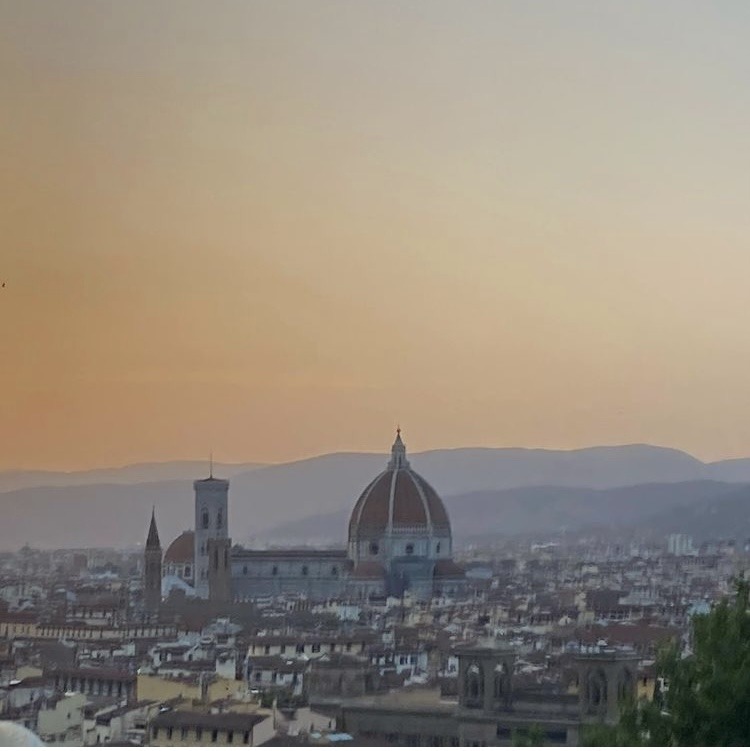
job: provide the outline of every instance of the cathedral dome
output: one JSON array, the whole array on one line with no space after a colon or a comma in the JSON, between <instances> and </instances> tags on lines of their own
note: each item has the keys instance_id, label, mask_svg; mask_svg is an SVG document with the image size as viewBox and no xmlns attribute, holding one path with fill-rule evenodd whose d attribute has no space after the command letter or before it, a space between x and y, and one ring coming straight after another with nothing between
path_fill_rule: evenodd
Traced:
<instances>
[{"instance_id":1,"label":"cathedral dome","mask_svg":"<svg viewBox=\"0 0 750 751\"><path fill-rule=\"evenodd\" d=\"M442 501L434 489L417 473L410 466L406 458L406 449L398 430L392 449L391 459L385 471L378 475L365 489L358 499L351 516L349 527L349 542L372 538L385 533L398 532L398 530L450 535L450 523Z\"/></svg>"},{"instance_id":2,"label":"cathedral dome","mask_svg":"<svg viewBox=\"0 0 750 751\"><path fill-rule=\"evenodd\" d=\"M192 564L194 555L194 531L186 531L173 540L167 549L163 560L164 564Z\"/></svg>"}]
</instances>

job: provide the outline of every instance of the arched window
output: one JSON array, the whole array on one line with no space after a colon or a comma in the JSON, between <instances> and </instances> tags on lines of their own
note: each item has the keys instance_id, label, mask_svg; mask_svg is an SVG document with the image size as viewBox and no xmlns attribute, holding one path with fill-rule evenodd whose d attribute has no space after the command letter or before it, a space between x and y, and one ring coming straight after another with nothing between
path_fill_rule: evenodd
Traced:
<instances>
[{"instance_id":1,"label":"arched window","mask_svg":"<svg viewBox=\"0 0 750 751\"><path fill-rule=\"evenodd\" d=\"M303 566L301 570L302 576L307 576L308 574L308 568L307 566Z\"/></svg>"},{"instance_id":2,"label":"arched window","mask_svg":"<svg viewBox=\"0 0 750 751\"><path fill-rule=\"evenodd\" d=\"M209 525L209 515L207 509L204 508L202 511L202 525L203 529L208 529Z\"/></svg>"},{"instance_id":3,"label":"arched window","mask_svg":"<svg viewBox=\"0 0 750 751\"><path fill-rule=\"evenodd\" d=\"M378 543L375 542L371 542L369 548L370 554L375 555L379 554L379 547Z\"/></svg>"},{"instance_id":4,"label":"arched window","mask_svg":"<svg viewBox=\"0 0 750 751\"><path fill-rule=\"evenodd\" d=\"M278 568L277 566L273 566L272 571L272 575L274 576L278 575Z\"/></svg>"},{"instance_id":5,"label":"arched window","mask_svg":"<svg viewBox=\"0 0 750 751\"><path fill-rule=\"evenodd\" d=\"M494 698L499 699L503 698L505 694L505 690L507 670L505 664L499 664L495 667L494 676Z\"/></svg>"},{"instance_id":6,"label":"arched window","mask_svg":"<svg viewBox=\"0 0 750 751\"><path fill-rule=\"evenodd\" d=\"M335 566L333 566L331 570L331 575L333 576L337 576L338 574L338 568Z\"/></svg>"},{"instance_id":7,"label":"arched window","mask_svg":"<svg viewBox=\"0 0 750 751\"><path fill-rule=\"evenodd\" d=\"M467 706L481 706L483 698L484 686L482 671L480 666L474 663L467 668L464 679L465 699Z\"/></svg>"},{"instance_id":8,"label":"arched window","mask_svg":"<svg viewBox=\"0 0 750 751\"><path fill-rule=\"evenodd\" d=\"M216 526L217 530L222 528L223 518L223 514L221 509L219 509L217 515Z\"/></svg>"},{"instance_id":9,"label":"arched window","mask_svg":"<svg viewBox=\"0 0 750 751\"><path fill-rule=\"evenodd\" d=\"M594 713L603 711L607 704L607 680L603 670L599 670L589 676L588 682L588 688L589 710Z\"/></svg>"},{"instance_id":10,"label":"arched window","mask_svg":"<svg viewBox=\"0 0 750 751\"><path fill-rule=\"evenodd\" d=\"M439 541L436 545L436 549L435 550L436 554L440 554L441 548L441 544Z\"/></svg>"},{"instance_id":11,"label":"arched window","mask_svg":"<svg viewBox=\"0 0 750 751\"><path fill-rule=\"evenodd\" d=\"M411 542L405 546L405 551L407 556L408 555L409 556L414 554L414 546Z\"/></svg>"},{"instance_id":12,"label":"arched window","mask_svg":"<svg viewBox=\"0 0 750 751\"><path fill-rule=\"evenodd\" d=\"M184 576L188 579L191 575L191 567L190 565L186 565L184 569Z\"/></svg>"},{"instance_id":13,"label":"arched window","mask_svg":"<svg viewBox=\"0 0 750 751\"><path fill-rule=\"evenodd\" d=\"M247 575L248 573L248 568L246 564L244 567L243 565L243 575Z\"/></svg>"}]
</instances>

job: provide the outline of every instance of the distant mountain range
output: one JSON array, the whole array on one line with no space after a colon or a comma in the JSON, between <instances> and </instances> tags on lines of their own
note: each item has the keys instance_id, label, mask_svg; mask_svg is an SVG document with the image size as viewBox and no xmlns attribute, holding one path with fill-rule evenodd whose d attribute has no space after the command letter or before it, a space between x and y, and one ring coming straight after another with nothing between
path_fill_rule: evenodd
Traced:
<instances>
[{"instance_id":1,"label":"distant mountain range","mask_svg":"<svg viewBox=\"0 0 750 751\"><path fill-rule=\"evenodd\" d=\"M748 533L750 491L736 484L750 483L750 459L705 463L681 451L644 445L589 448L571 451L471 448L431 451L409 456L415 470L424 476L445 499L457 537L467 539L477 535L544 534L564 527L572 531L598 525L632 526L647 523L654 529L689 532L700 538L715 528L733 529L733 537ZM2 472L0 478L0 549L16 549L26 542L39 547L129 546L143 544L151 506L155 504L163 545L194 524L192 480L207 475L207 462L169 462L81 472ZM214 474L230 477L230 521L233 540L242 544L345 542L348 514L366 483L386 466L385 454L339 453L283 464L214 465Z\"/></svg>"}]
</instances>

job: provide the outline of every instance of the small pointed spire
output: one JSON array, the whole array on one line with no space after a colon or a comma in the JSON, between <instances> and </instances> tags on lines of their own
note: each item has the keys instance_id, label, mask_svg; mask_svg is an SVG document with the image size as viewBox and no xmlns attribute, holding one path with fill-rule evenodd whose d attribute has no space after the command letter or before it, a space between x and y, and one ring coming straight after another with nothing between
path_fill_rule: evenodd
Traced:
<instances>
[{"instance_id":1,"label":"small pointed spire","mask_svg":"<svg viewBox=\"0 0 750 751\"><path fill-rule=\"evenodd\" d=\"M213 453L211 449L210 456L210 468L209 479L213 479Z\"/></svg>"},{"instance_id":2,"label":"small pointed spire","mask_svg":"<svg viewBox=\"0 0 750 751\"><path fill-rule=\"evenodd\" d=\"M152 515L147 538L146 547L150 549L160 549L161 547L155 519L155 505L152 509Z\"/></svg>"}]
</instances>

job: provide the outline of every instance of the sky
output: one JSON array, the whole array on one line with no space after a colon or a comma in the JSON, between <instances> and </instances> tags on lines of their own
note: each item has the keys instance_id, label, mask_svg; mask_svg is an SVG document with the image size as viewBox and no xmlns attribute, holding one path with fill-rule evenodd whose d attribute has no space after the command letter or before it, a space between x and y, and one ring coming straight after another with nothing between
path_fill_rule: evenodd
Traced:
<instances>
[{"instance_id":1,"label":"sky","mask_svg":"<svg viewBox=\"0 0 750 751\"><path fill-rule=\"evenodd\" d=\"M334 451L387 451L398 423L410 450L464 446L575 447L648 442L680 448L706 460L750 455L750 140L750 4L738 1L585 2L289 1L144 2L0 0L0 229L0 468L70 469L213 456L220 461L283 461Z\"/></svg>"}]
</instances>

